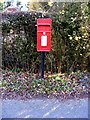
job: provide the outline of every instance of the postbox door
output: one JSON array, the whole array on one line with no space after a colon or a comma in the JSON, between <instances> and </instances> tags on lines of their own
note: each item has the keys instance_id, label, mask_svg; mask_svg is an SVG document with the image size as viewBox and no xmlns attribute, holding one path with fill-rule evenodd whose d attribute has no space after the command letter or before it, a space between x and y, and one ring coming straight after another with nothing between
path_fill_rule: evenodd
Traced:
<instances>
[{"instance_id":1,"label":"postbox door","mask_svg":"<svg viewBox=\"0 0 90 120\"><path fill-rule=\"evenodd\" d=\"M50 36L50 32L48 32L44 35L43 36L43 32L39 32L38 35L37 49L39 51L50 51L50 49L51 45L50 47L51 43L50 38L51 40Z\"/></svg>"}]
</instances>

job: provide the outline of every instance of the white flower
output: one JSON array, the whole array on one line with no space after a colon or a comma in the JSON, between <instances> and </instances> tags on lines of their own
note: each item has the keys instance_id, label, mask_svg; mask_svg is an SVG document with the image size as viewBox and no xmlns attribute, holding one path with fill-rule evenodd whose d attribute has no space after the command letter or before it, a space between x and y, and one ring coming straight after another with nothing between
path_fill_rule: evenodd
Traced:
<instances>
[{"instance_id":1,"label":"white flower","mask_svg":"<svg viewBox=\"0 0 90 120\"><path fill-rule=\"evenodd\" d=\"M79 55L82 56L82 54Z\"/></svg>"},{"instance_id":2,"label":"white flower","mask_svg":"<svg viewBox=\"0 0 90 120\"><path fill-rule=\"evenodd\" d=\"M88 19L88 16L85 16L84 19Z\"/></svg>"},{"instance_id":3,"label":"white flower","mask_svg":"<svg viewBox=\"0 0 90 120\"><path fill-rule=\"evenodd\" d=\"M84 25L83 27L82 25L82 29L85 29Z\"/></svg>"},{"instance_id":4,"label":"white flower","mask_svg":"<svg viewBox=\"0 0 90 120\"><path fill-rule=\"evenodd\" d=\"M76 35L75 40L78 40L78 37Z\"/></svg>"},{"instance_id":5,"label":"white flower","mask_svg":"<svg viewBox=\"0 0 90 120\"><path fill-rule=\"evenodd\" d=\"M13 30L11 28L10 33L13 33Z\"/></svg>"},{"instance_id":6,"label":"white flower","mask_svg":"<svg viewBox=\"0 0 90 120\"><path fill-rule=\"evenodd\" d=\"M52 6L52 2L48 2L48 5L51 6Z\"/></svg>"},{"instance_id":7,"label":"white flower","mask_svg":"<svg viewBox=\"0 0 90 120\"><path fill-rule=\"evenodd\" d=\"M70 35L69 39L72 40L72 37Z\"/></svg>"},{"instance_id":8,"label":"white flower","mask_svg":"<svg viewBox=\"0 0 90 120\"><path fill-rule=\"evenodd\" d=\"M82 48L85 49L85 46Z\"/></svg>"},{"instance_id":9,"label":"white flower","mask_svg":"<svg viewBox=\"0 0 90 120\"><path fill-rule=\"evenodd\" d=\"M62 9L61 14L64 14L66 12L63 10Z\"/></svg>"},{"instance_id":10,"label":"white flower","mask_svg":"<svg viewBox=\"0 0 90 120\"><path fill-rule=\"evenodd\" d=\"M77 37L80 39L81 39L81 37Z\"/></svg>"},{"instance_id":11,"label":"white flower","mask_svg":"<svg viewBox=\"0 0 90 120\"><path fill-rule=\"evenodd\" d=\"M89 48L89 47L88 43L86 47Z\"/></svg>"}]
</instances>

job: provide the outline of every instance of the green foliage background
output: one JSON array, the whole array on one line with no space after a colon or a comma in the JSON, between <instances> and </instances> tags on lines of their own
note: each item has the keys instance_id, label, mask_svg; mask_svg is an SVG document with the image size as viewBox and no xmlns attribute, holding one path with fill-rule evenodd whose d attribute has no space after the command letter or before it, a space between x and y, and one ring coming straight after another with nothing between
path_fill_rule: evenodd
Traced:
<instances>
[{"instance_id":1,"label":"green foliage background","mask_svg":"<svg viewBox=\"0 0 90 120\"><path fill-rule=\"evenodd\" d=\"M44 14L44 17L50 17L52 20L52 45L51 50L49 53L45 53L45 70L48 74L49 71L53 73L60 72L67 72L86 69L90 70L89 62L90 58L90 43L89 36L90 30L89 21L90 7L90 3L60 3L56 4L60 7L54 7L55 11L53 13L52 10L46 14ZM32 73L39 73L40 69L41 59L41 53L36 50L37 35L36 34L36 24L37 18L41 18L42 17L42 13L38 12L29 12L25 13L21 12L19 13L11 14L7 14L3 13L2 16L2 25L3 45L3 50L2 55L3 61L2 59L4 69L8 68L11 69L17 69L17 71L22 70L29 71Z\"/></svg>"}]
</instances>

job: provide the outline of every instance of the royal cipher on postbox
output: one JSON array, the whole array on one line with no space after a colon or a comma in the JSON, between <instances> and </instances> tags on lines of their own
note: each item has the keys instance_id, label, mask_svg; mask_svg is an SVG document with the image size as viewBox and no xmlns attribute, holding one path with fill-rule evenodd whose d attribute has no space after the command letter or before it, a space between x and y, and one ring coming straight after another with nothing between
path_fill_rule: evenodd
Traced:
<instances>
[{"instance_id":1,"label":"royal cipher on postbox","mask_svg":"<svg viewBox=\"0 0 90 120\"><path fill-rule=\"evenodd\" d=\"M52 20L49 18L38 18L37 21L37 51L41 51L44 52L44 51L49 52L51 47L51 30Z\"/></svg>"}]
</instances>

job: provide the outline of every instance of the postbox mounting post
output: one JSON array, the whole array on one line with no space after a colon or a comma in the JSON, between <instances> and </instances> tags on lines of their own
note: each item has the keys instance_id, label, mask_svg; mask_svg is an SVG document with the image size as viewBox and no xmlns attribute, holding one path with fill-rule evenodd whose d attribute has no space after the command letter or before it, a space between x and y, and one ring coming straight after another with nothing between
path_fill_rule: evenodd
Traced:
<instances>
[{"instance_id":1,"label":"postbox mounting post","mask_svg":"<svg viewBox=\"0 0 90 120\"><path fill-rule=\"evenodd\" d=\"M45 52L41 52L41 79L45 78L44 77L44 62L45 56Z\"/></svg>"}]
</instances>

